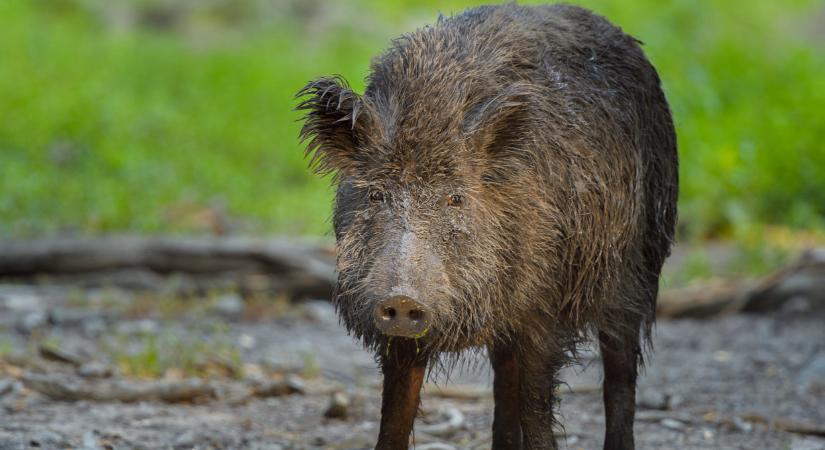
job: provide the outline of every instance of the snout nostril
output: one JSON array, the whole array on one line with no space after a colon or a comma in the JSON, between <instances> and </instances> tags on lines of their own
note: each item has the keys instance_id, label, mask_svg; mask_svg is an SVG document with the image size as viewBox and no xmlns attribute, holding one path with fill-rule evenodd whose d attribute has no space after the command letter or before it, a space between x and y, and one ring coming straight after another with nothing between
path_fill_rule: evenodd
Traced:
<instances>
[{"instance_id":1,"label":"snout nostril","mask_svg":"<svg viewBox=\"0 0 825 450\"><path fill-rule=\"evenodd\" d=\"M422 318L424 314L422 310L418 309L411 309L408 314L409 319L415 321L416 321Z\"/></svg>"},{"instance_id":2,"label":"snout nostril","mask_svg":"<svg viewBox=\"0 0 825 450\"><path fill-rule=\"evenodd\" d=\"M395 317L397 313L395 308L391 307L386 307L383 312L383 316L384 318L389 320L395 318Z\"/></svg>"},{"instance_id":3,"label":"snout nostril","mask_svg":"<svg viewBox=\"0 0 825 450\"><path fill-rule=\"evenodd\" d=\"M419 339L424 336L430 328L431 313L427 306L405 295L396 295L379 302L373 309L373 318L378 331L387 336L399 336Z\"/></svg>"}]
</instances>

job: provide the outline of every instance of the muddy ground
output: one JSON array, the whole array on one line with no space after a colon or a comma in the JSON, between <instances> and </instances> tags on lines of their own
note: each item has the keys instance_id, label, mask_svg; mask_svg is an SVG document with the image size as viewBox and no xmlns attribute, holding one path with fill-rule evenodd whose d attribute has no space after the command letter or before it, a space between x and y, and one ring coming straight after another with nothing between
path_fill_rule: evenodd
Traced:
<instances>
[{"instance_id":1,"label":"muddy ground","mask_svg":"<svg viewBox=\"0 0 825 450\"><path fill-rule=\"evenodd\" d=\"M212 295L199 301L141 297L113 290L80 291L70 287L1 285L0 294L0 449L364 449L373 446L379 417L380 380L371 356L362 351L339 325L328 303L321 301L276 306L249 303L231 294ZM825 449L825 327L823 317L802 306L791 304L769 315L736 315L700 321L659 321L655 331L655 352L639 382L639 409L636 430L637 449ZM423 416L415 431L417 449L489 449L492 406L489 369L480 357L469 355L467 369L454 372L446 384L442 376L429 385L423 399ZM39 374L47 378L56 374L94 388L119 379L141 384L201 377L215 389L213 395L178 404L152 400L131 402L53 399L23 381ZM600 449L604 422L598 385L602 370L596 353L585 351L582 366L566 369L560 395L563 430L559 430L561 449ZM287 383L291 389L258 395L252 387L265 382ZM338 418L324 417L335 392L343 404Z\"/></svg>"}]
</instances>

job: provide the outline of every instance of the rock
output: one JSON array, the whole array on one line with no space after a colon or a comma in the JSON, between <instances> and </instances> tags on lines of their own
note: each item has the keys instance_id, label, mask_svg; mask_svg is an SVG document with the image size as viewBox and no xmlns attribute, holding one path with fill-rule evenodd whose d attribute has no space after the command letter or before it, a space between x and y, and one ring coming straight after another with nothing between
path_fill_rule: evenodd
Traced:
<instances>
[{"instance_id":1,"label":"rock","mask_svg":"<svg viewBox=\"0 0 825 450\"><path fill-rule=\"evenodd\" d=\"M139 320L118 322L115 327L115 334L127 335L140 334L154 334L158 332L160 327L157 321L150 319L143 319Z\"/></svg>"},{"instance_id":2,"label":"rock","mask_svg":"<svg viewBox=\"0 0 825 450\"><path fill-rule=\"evenodd\" d=\"M306 390L304 382L300 379L294 376L290 376L283 380L271 381L262 382L253 387L252 391L254 395L262 397L270 397L294 394L305 394Z\"/></svg>"},{"instance_id":3,"label":"rock","mask_svg":"<svg viewBox=\"0 0 825 450\"><path fill-rule=\"evenodd\" d=\"M825 393L825 354L821 354L804 366L797 376L797 383L802 394L810 394Z\"/></svg>"},{"instance_id":4,"label":"rock","mask_svg":"<svg viewBox=\"0 0 825 450\"><path fill-rule=\"evenodd\" d=\"M660 425L666 428L678 431L684 430L685 426L683 422L673 419L668 418L660 420Z\"/></svg>"},{"instance_id":5,"label":"rock","mask_svg":"<svg viewBox=\"0 0 825 450\"><path fill-rule=\"evenodd\" d=\"M226 294L219 298L214 306L213 310L218 314L226 318L232 319L236 319L240 317L244 310L245 306L243 299L238 294Z\"/></svg>"},{"instance_id":6,"label":"rock","mask_svg":"<svg viewBox=\"0 0 825 450\"><path fill-rule=\"evenodd\" d=\"M732 418L732 423L735 429L737 429L743 432L750 432L753 428L753 424L741 418L741 417L736 416Z\"/></svg>"},{"instance_id":7,"label":"rock","mask_svg":"<svg viewBox=\"0 0 825 450\"><path fill-rule=\"evenodd\" d=\"M29 447L35 447L43 449L60 448L64 448L69 446L69 444L63 436L54 432L47 430L40 430L28 436L28 441L27 443Z\"/></svg>"},{"instance_id":8,"label":"rock","mask_svg":"<svg viewBox=\"0 0 825 450\"><path fill-rule=\"evenodd\" d=\"M709 428L702 428L702 431L701 429L703 439L707 442L713 442L714 438L715 438L715 434L713 430Z\"/></svg>"},{"instance_id":9,"label":"rock","mask_svg":"<svg viewBox=\"0 0 825 450\"><path fill-rule=\"evenodd\" d=\"M16 382L13 380L4 379L0 379L0 398L11 392L15 389Z\"/></svg>"},{"instance_id":10,"label":"rock","mask_svg":"<svg viewBox=\"0 0 825 450\"><path fill-rule=\"evenodd\" d=\"M107 325L106 321L99 317L95 317L84 321L81 327L84 336L92 338L96 338L104 334L107 330Z\"/></svg>"},{"instance_id":11,"label":"rock","mask_svg":"<svg viewBox=\"0 0 825 450\"><path fill-rule=\"evenodd\" d=\"M685 399L683 396L677 394L675 395L668 395L668 409L672 410L676 410L680 408L684 403Z\"/></svg>"},{"instance_id":12,"label":"rock","mask_svg":"<svg viewBox=\"0 0 825 450\"><path fill-rule=\"evenodd\" d=\"M333 324L333 325L338 323L338 318L332 306L329 301L321 300L314 300L306 302L303 306L303 315L308 319L320 323Z\"/></svg>"},{"instance_id":13,"label":"rock","mask_svg":"<svg viewBox=\"0 0 825 450\"><path fill-rule=\"evenodd\" d=\"M245 350L249 350L253 348L257 342L255 337L245 333L238 336L238 344L241 348Z\"/></svg>"},{"instance_id":14,"label":"rock","mask_svg":"<svg viewBox=\"0 0 825 450\"><path fill-rule=\"evenodd\" d=\"M809 437L803 438L796 438L796 437L792 439L790 446L790 450L825 450L825 439Z\"/></svg>"},{"instance_id":15,"label":"rock","mask_svg":"<svg viewBox=\"0 0 825 450\"><path fill-rule=\"evenodd\" d=\"M35 312L30 312L22 316L16 323L16 329L23 334L30 334L34 329L42 327L48 324L48 315L43 311L33 311Z\"/></svg>"},{"instance_id":16,"label":"rock","mask_svg":"<svg viewBox=\"0 0 825 450\"><path fill-rule=\"evenodd\" d=\"M336 444L328 448L332 449L338 449L342 450L347 449L365 449L374 447L377 439L377 432L375 433L357 433L347 438L335 443ZM414 448L421 449L418 445Z\"/></svg>"},{"instance_id":17,"label":"rock","mask_svg":"<svg viewBox=\"0 0 825 450\"><path fill-rule=\"evenodd\" d=\"M196 446L199 440L197 434L192 430L186 430L175 438L173 445L173 449L190 449Z\"/></svg>"},{"instance_id":18,"label":"rock","mask_svg":"<svg viewBox=\"0 0 825 450\"><path fill-rule=\"evenodd\" d=\"M65 348L54 345L41 345L39 348L39 354L43 359L70 365L77 367L83 364L84 358L78 354Z\"/></svg>"},{"instance_id":19,"label":"rock","mask_svg":"<svg viewBox=\"0 0 825 450\"><path fill-rule=\"evenodd\" d=\"M329 406L323 415L328 418L344 419L347 417L350 401L348 394L339 391L332 394L330 400Z\"/></svg>"},{"instance_id":20,"label":"rock","mask_svg":"<svg viewBox=\"0 0 825 450\"><path fill-rule=\"evenodd\" d=\"M77 370L78 375L88 378L106 378L112 376L113 372L111 365L96 361L92 361L82 364Z\"/></svg>"},{"instance_id":21,"label":"rock","mask_svg":"<svg viewBox=\"0 0 825 450\"><path fill-rule=\"evenodd\" d=\"M787 300L784 305L781 306L780 311L781 314L796 315L807 314L812 308L811 300L807 297L802 295L796 295Z\"/></svg>"},{"instance_id":22,"label":"rock","mask_svg":"<svg viewBox=\"0 0 825 450\"><path fill-rule=\"evenodd\" d=\"M80 446L75 448L77 450L103 450L103 448L99 445L97 437L94 432L90 431L84 433L82 437L82 441Z\"/></svg>"},{"instance_id":23,"label":"rock","mask_svg":"<svg viewBox=\"0 0 825 450\"><path fill-rule=\"evenodd\" d=\"M669 407L669 395L666 394L660 391L652 390L643 390L637 398L637 402L638 406L645 409L662 410L667 410Z\"/></svg>"},{"instance_id":24,"label":"rock","mask_svg":"<svg viewBox=\"0 0 825 450\"><path fill-rule=\"evenodd\" d=\"M64 308L54 308L50 311L49 315L51 322L55 325L63 327L82 327L86 321L100 316L101 312L97 311L80 310Z\"/></svg>"},{"instance_id":25,"label":"rock","mask_svg":"<svg viewBox=\"0 0 825 450\"><path fill-rule=\"evenodd\" d=\"M456 447L449 444L438 442L434 442L415 446L416 450L456 450Z\"/></svg>"},{"instance_id":26,"label":"rock","mask_svg":"<svg viewBox=\"0 0 825 450\"><path fill-rule=\"evenodd\" d=\"M22 369L27 369L33 372L42 373L46 373L54 370L54 367L42 359L28 354L22 351L14 350L13 351L2 356L1 360L10 365Z\"/></svg>"},{"instance_id":27,"label":"rock","mask_svg":"<svg viewBox=\"0 0 825 450\"><path fill-rule=\"evenodd\" d=\"M7 450L26 450L30 448L25 438L22 433L16 432L11 432L11 433L0 430L0 449Z\"/></svg>"},{"instance_id":28,"label":"rock","mask_svg":"<svg viewBox=\"0 0 825 450\"><path fill-rule=\"evenodd\" d=\"M432 436L445 437L453 434L464 426L465 422L465 418L461 411L453 407L446 407L437 413L437 422L426 423L417 425L415 429L421 432Z\"/></svg>"}]
</instances>

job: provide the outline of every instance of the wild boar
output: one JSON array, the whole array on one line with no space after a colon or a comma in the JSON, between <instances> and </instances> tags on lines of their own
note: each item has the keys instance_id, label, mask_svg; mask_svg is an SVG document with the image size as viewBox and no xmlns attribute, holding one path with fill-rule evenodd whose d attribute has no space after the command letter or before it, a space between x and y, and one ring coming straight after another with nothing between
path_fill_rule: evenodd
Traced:
<instances>
[{"instance_id":1,"label":"wild boar","mask_svg":"<svg viewBox=\"0 0 825 450\"><path fill-rule=\"evenodd\" d=\"M333 218L337 247L338 282L333 301L345 327L375 353L384 375L382 414L377 449L407 449L427 365L456 359L466 349L487 348L494 372L493 449L555 449L553 406L558 370L573 360L578 345L598 338L604 367L605 449L632 449L636 378L654 318L660 272L674 237L678 185L676 139L670 111L657 74L635 39L601 17L574 5L524 6L509 4L474 8L401 37L373 61L364 94L358 94L340 77L324 77L311 82L298 93L300 111L305 113L302 133L312 165L321 174L332 174L337 189Z\"/></svg>"}]
</instances>

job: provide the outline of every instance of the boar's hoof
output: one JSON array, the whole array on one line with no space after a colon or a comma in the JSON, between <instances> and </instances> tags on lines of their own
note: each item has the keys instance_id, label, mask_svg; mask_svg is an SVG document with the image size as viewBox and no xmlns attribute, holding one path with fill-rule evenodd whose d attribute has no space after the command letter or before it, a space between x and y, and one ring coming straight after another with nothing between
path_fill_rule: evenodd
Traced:
<instances>
[{"instance_id":1,"label":"boar's hoof","mask_svg":"<svg viewBox=\"0 0 825 450\"><path fill-rule=\"evenodd\" d=\"M374 311L374 317L376 325L382 333L388 336L392 336L416 338L425 335L429 328L430 322L430 313L425 306L409 297L401 295L391 297L380 302L376 307Z\"/></svg>"}]
</instances>

